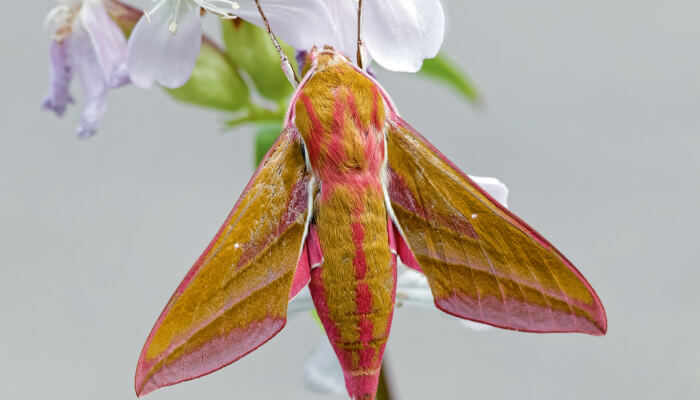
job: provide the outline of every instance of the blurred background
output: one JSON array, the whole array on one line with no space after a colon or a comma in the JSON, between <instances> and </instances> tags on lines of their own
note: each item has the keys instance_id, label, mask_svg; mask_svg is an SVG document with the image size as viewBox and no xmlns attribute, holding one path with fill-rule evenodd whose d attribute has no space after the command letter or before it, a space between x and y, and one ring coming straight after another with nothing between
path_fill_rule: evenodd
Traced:
<instances>
[{"instance_id":1,"label":"blurred background","mask_svg":"<svg viewBox=\"0 0 700 400\"><path fill-rule=\"evenodd\" d=\"M696 261L700 231L700 159L700 3L692 0L489 1L446 0L448 27L444 50L469 73L484 94L484 106L474 109L449 89L411 75L379 71L379 79L393 97L403 116L468 174L499 177L511 189L510 207L559 247L592 282L608 311L609 333L605 338L571 334L538 335L496 330L477 332L465 328L434 310L398 309L387 351L389 370L398 399L588 399L593 398L700 399L700 271ZM223 133L223 115L177 103L159 90L144 92L130 86L110 93L108 112L97 137L81 142L73 136L80 108L71 108L64 120L38 108L48 86L47 61L48 36L40 24L52 1L12 1L0 27L2 45L0 171L0 399L134 399L133 374L143 342L170 294L213 236L253 172L253 131L249 127ZM148 399L323 399L306 391L301 378L301 364L323 334L310 317L293 320L275 339L242 360L205 378L157 391Z\"/></svg>"}]
</instances>

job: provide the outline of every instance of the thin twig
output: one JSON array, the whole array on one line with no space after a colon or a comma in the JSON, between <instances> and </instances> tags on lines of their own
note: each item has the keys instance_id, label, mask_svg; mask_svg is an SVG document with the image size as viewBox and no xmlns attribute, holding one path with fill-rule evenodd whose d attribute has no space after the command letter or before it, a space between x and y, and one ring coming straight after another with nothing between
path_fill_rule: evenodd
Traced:
<instances>
[{"instance_id":1,"label":"thin twig","mask_svg":"<svg viewBox=\"0 0 700 400\"><path fill-rule=\"evenodd\" d=\"M292 86L296 87L299 83L299 79L295 71L286 55L280 45L276 36L273 32L266 16L263 11L259 0L255 0L256 5L261 16L264 24L269 35L280 57L282 63L282 67L283 71L292 85Z\"/></svg>"}]
</instances>

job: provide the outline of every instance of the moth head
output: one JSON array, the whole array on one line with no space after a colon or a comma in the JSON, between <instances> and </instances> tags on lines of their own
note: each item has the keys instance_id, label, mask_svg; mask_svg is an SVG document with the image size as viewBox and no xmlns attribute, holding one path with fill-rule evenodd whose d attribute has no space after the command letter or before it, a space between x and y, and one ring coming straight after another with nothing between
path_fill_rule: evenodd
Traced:
<instances>
[{"instance_id":1,"label":"moth head","mask_svg":"<svg viewBox=\"0 0 700 400\"><path fill-rule=\"evenodd\" d=\"M304 76L312 67L316 70L321 70L342 63L348 63L351 61L345 56L336 50L332 46L326 45L321 49L315 46L306 54L304 66L302 73Z\"/></svg>"}]
</instances>

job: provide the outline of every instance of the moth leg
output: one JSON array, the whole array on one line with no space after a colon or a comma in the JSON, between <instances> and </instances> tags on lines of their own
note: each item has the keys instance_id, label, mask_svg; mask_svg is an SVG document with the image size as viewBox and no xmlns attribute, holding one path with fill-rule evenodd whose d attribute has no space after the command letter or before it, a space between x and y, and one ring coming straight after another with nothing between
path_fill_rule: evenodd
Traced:
<instances>
[{"instance_id":1,"label":"moth leg","mask_svg":"<svg viewBox=\"0 0 700 400\"><path fill-rule=\"evenodd\" d=\"M366 48L362 39L361 34L362 7L363 0L359 0L358 6L357 27L357 64L362 70L366 70L367 67L366 62L367 57Z\"/></svg>"},{"instance_id":2,"label":"moth leg","mask_svg":"<svg viewBox=\"0 0 700 400\"><path fill-rule=\"evenodd\" d=\"M299 79L297 76L295 71L288 58L281 47L276 36L273 32L270 25L268 20L263 12L262 7L259 0L255 0L256 5L261 16L264 24L266 28L268 34L280 57L281 61L281 68L291 85L295 88L297 88L299 84Z\"/></svg>"}]
</instances>

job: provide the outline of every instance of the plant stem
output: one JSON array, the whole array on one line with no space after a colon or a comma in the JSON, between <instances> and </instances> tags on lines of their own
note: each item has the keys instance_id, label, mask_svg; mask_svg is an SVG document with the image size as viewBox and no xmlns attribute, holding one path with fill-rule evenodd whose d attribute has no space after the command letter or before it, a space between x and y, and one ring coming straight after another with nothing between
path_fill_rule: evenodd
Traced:
<instances>
[{"instance_id":1,"label":"plant stem","mask_svg":"<svg viewBox=\"0 0 700 400\"><path fill-rule=\"evenodd\" d=\"M225 125L229 128L233 128L246 123L253 123L280 122L284 119L284 111L272 111L249 103L246 113L230 120L226 121Z\"/></svg>"},{"instance_id":2,"label":"plant stem","mask_svg":"<svg viewBox=\"0 0 700 400\"><path fill-rule=\"evenodd\" d=\"M382 364L377 393L375 400L391 400L393 399L390 381L387 371L388 369L386 359Z\"/></svg>"}]
</instances>

